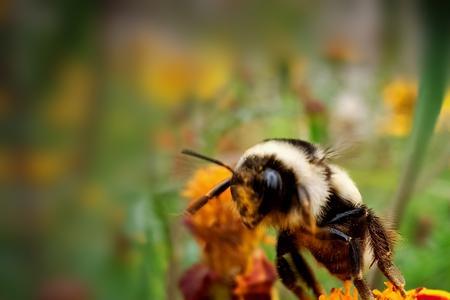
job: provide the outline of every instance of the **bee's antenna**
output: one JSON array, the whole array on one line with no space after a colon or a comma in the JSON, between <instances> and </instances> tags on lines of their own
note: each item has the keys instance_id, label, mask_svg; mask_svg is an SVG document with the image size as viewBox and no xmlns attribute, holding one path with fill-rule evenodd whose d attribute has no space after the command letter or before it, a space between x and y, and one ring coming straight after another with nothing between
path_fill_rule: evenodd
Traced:
<instances>
[{"instance_id":1,"label":"bee's antenna","mask_svg":"<svg viewBox=\"0 0 450 300\"><path fill-rule=\"evenodd\" d=\"M207 193L198 199L196 200L187 208L187 212L192 215L196 213L199 210L206 204L208 203L208 201L216 197L217 197L230 187L231 183L231 178L227 178L218 184L211 190Z\"/></svg>"},{"instance_id":2,"label":"bee's antenna","mask_svg":"<svg viewBox=\"0 0 450 300\"><path fill-rule=\"evenodd\" d=\"M233 169L229 166L220 161L206 156L193 151L191 150L185 149L180 152L183 154L191 156L208 161L216 164L226 168L227 169L232 173L234 174L235 173Z\"/></svg>"}]
</instances>

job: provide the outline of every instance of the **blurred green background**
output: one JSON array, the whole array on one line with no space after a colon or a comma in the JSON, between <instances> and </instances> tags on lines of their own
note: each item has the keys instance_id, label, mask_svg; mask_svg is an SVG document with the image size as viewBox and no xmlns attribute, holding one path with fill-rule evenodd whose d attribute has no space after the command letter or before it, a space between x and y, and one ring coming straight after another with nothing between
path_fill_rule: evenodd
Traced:
<instances>
[{"instance_id":1,"label":"blurred green background","mask_svg":"<svg viewBox=\"0 0 450 300\"><path fill-rule=\"evenodd\" d=\"M240 1L234 0L136 1L3 1L0 7L0 22L2 26L2 81L0 85L0 119L2 126L2 141L0 151L1 203L0 210L0 299L180 299L178 279L184 270L199 259L199 249L179 218L187 204L179 194L192 172L202 165L179 157L181 148L190 148L222 159L232 164L247 147L269 137L294 137L326 145L347 143L354 147L336 161L347 169L359 187L366 203L381 215L390 216L402 172L411 146L409 140L421 76L421 24L415 5L407 1ZM396 253L396 262L407 280L407 289L420 286L450 290L450 93L447 85L445 99L417 183L399 230L402 237ZM319 277L327 289L340 285L321 268ZM280 285L281 299L293 298ZM267 254L273 258L273 246L267 246Z\"/></svg>"}]
</instances>

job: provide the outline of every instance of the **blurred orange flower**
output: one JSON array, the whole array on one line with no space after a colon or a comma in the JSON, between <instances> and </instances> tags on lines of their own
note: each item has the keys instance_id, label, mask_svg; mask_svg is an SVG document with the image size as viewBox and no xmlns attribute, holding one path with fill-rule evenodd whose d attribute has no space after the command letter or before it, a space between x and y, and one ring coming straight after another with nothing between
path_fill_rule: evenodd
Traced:
<instances>
[{"instance_id":1,"label":"blurred orange flower","mask_svg":"<svg viewBox=\"0 0 450 300\"><path fill-rule=\"evenodd\" d=\"M331 291L330 295L321 295L318 300L358 300L358 293L356 289L355 288L351 289L352 285L351 281L345 281L344 284L344 289L338 288L333 288Z\"/></svg>"},{"instance_id":2,"label":"blurred orange flower","mask_svg":"<svg viewBox=\"0 0 450 300\"><path fill-rule=\"evenodd\" d=\"M208 266L223 278L231 278L240 273L244 270L252 253L258 246L264 235L264 231L261 227L254 230L247 229L242 223L239 216L232 203L231 193L227 190L216 199L213 199L201 209L192 216L187 216L185 221L188 226L196 238L203 251L203 257ZM199 169L188 183L183 195L192 202L205 194L218 183L230 176L230 172L224 168L217 166L211 166L201 169Z\"/></svg>"}]
</instances>

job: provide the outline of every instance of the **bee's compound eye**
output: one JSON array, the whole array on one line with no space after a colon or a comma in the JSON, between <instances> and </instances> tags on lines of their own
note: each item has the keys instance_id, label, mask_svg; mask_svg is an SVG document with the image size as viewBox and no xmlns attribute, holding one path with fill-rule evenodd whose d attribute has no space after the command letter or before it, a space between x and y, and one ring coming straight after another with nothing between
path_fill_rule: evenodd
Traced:
<instances>
[{"instance_id":1,"label":"bee's compound eye","mask_svg":"<svg viewBox=\"0 0 450 300\"><path fill-rule=\"evenodd\" d=\"M282 186L282 181L280 173L272 169L268 168L264 171L264 178L267 188L274 190L281 190Z\"/></svg>"}]
</instances>

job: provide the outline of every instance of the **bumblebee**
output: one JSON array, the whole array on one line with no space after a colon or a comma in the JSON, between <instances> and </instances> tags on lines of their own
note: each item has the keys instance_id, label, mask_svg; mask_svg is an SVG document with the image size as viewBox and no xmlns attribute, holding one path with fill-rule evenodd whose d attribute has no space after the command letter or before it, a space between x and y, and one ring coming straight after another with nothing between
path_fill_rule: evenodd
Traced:
<instances>
[{"instance_id":1,"label":"bumblebee","mask_svg":"<svg viewBox=\"0 0 450 300\"><path fill-rule=\"evenodd\" d=\"M393 262L393 247L395 239L395 232L389 229L362 201L361 194L352 180L344 170L330 162L330 152L303 140L291 139L268 139L250 148L241 156L234 169L219 161L186 149L183 153L215 163L230 170L231 176L218 184L205 195L196 201L187 209L188 213L194 214L209 201L229 188L235 205L244 225L251 229L261 225L274 226L278 231L276 250L276 268L282 283L300 299L308 299L305 287L311 289L317 298L324 293L313 272L302 255L300 250L308 250L317 261L333 275L342 280L351 280L363 300L374 298L363 276L364 263L363 255L366 250L372 250L373 260L384 275L403 293L405 282L403 276Z\"/></svg>"}]
</instances>

